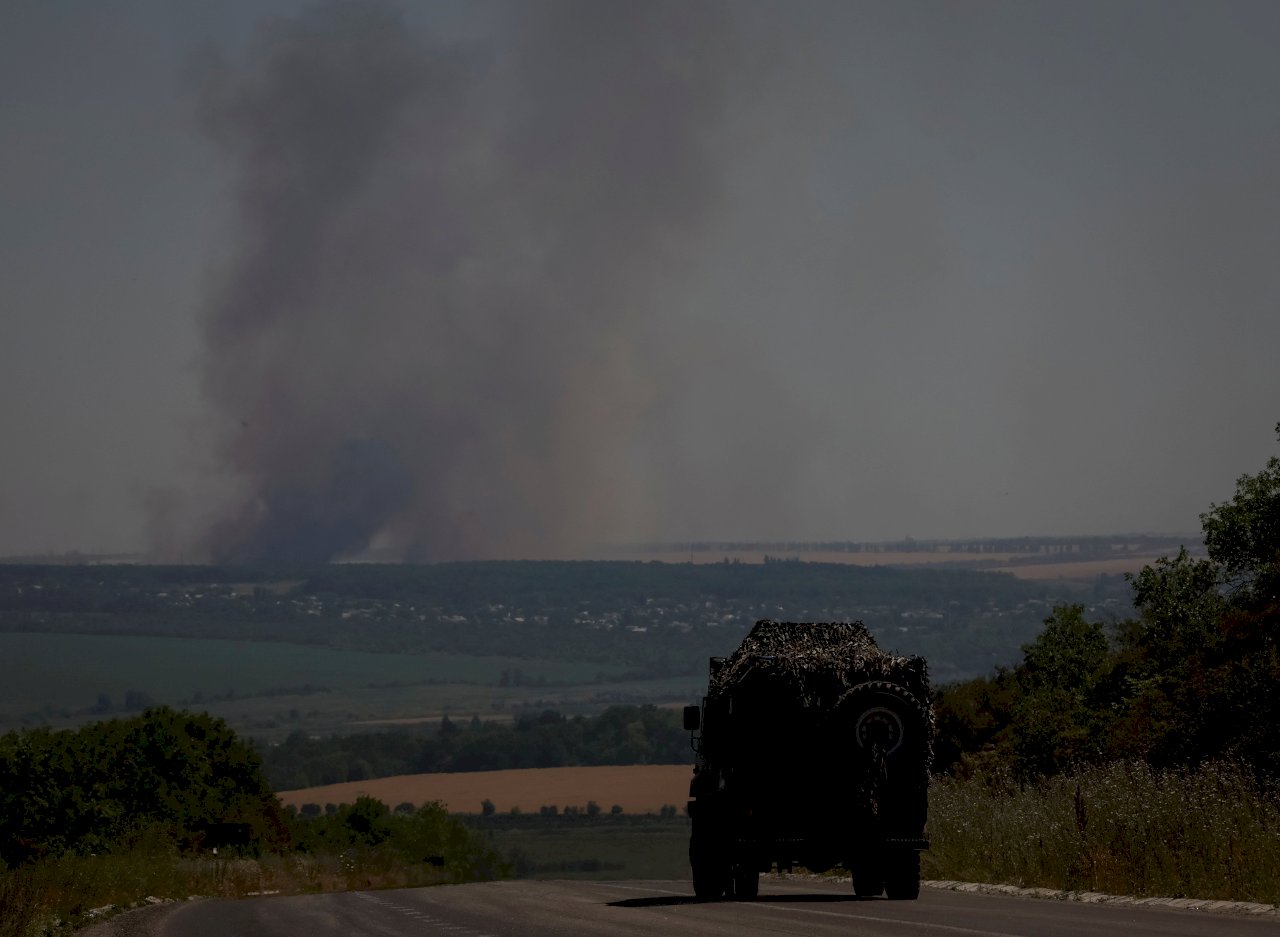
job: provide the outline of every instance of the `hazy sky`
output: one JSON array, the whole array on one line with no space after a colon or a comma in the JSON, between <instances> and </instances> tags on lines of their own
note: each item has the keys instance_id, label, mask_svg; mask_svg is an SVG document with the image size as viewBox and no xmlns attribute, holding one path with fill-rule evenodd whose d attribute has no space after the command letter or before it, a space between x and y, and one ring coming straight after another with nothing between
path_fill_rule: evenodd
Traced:
<instances>
[{"instance_id":1,"label":"hazy sky","mask_svg":"<svg viewBox=\"0 0 1280 937\"><path fill-rule=\"evenodd\" d=\"M1280 5L1263 3L452 3L448 4L13 0L0 7L0 553L159 550L168 557L313 558L351 554L372 543L414 558L589 555L597 544L644 539L842 539L1196 531L1199 514L1274 453L1280 395Z\"/></svg>"}]
</instances>

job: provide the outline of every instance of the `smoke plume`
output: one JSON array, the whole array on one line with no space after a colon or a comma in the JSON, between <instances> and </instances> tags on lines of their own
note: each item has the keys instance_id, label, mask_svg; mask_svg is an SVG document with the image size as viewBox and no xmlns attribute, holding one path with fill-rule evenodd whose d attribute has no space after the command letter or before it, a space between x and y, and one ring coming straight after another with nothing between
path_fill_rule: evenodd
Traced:
<instances>
[{"instance_id":1,"label":"smoke plume","mask_svg":"<svg viewBox=\"0 0 1280 937\"><path fill-rule=\"evenodd\" d=\"M394 6L377 2L328 3L265 27L245 60L217 69L205 86L201 106L208 131L234 162L237 201L236 245L206 309L205 387L223 425L218 458L239 483L242 496L207 532L207 552L217 559L321 561L379 547L407 559L555 555L643 528L647 502L661 495L647 443L660 436L671 401L664 384L689 367L689 355L655 339L664 324L663 297L687 270L719 197L716 134L733 56L722 12L712 3L572 1L515 4L506 30L482 46L443 43L408 23Z\"/></svg>"}]
</instances>

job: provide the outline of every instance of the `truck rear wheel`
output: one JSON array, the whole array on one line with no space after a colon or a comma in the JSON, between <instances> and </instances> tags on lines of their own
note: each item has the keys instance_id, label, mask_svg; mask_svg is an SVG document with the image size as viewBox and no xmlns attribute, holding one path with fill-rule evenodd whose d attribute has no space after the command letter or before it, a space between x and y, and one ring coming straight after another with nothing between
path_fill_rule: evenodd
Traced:
<instances>
[{"instance_id":1,"label":"truck rear wheel","mask_svg":"<svg viewBox=\"0 0 1280 937\"><path fill-rule=\"evenodd\" d=\"M861 898L871 898L880 896L885 891L885 883L883 878L877 870L866 869L855 867L852 871L852 882L855 895Z\"/></svg>"},{"instance_id":2,"label":"truck rear wheel","mask_svg":"<svg viewBox=\"0 0 1280 937\"><path fill-rule=\"evenodd\" d=\"M726 892L726 878L723 869L704 863L699 864L695 863L692 868L692 878L695 895L699 899L712 901L720 899Z\"/></svg>"},{"instance_id":3,"label":"truck rear wheel","mask_svg":"<svg viewBox=\"0 0 1280 937\"><path fill-rule=\"evenodd\" d=\"M735 900L744 901L751 901L757 898L759 890L759 870L754 864L744 863L735 863L732 870L733 890Z\"/></svg>"},{"instance_id":4,"label":"truck rear wheel","mask_svg":"<svg viewBox=\"0 0 1280 937\"><path fill-rule=\"evenodd\" d=\"M717 900L733 889L734 883L732 874L733 870L722 846L716 839L699 830L699 823L695 817L689 852L693 886L696 897L703 900Z\"/></svg>"},{"instance_id":5,"label":"truck rear wheel","mask_svg":"<svg viewBox=\"0 0 1280 937\"><path fill-rule=\"evenodd\" d=\"M920 887L920 857L918 852L913 849L893 850L887 857L885 881L885 891L888 898L894 900L914 900L919 897Z\"/></svg>"}]
</instances>

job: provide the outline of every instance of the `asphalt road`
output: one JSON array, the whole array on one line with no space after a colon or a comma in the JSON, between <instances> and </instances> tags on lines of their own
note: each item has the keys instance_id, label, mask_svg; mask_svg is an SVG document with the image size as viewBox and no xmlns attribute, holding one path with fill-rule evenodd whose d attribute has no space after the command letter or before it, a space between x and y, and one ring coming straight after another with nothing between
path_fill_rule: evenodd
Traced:
<instances>
[{"instance_id":1,"label":"asphalt road","mask_svg":"<svg viewBox=\"0 0 1280 937\"><path fill-rule=\"evenodd\" d=\"M1276 919L1159 908L1125 907L924 889L918 902L855 899L845 883L763 879L758 902L697 902L685 882L510 881L406 890L204 901L180 905L156 924L157 937L446 937L583 937L587 935L743 937L748 934L886 937L1081 937L1085 935L1136 937L1276 937L1280 930Z\"/></svg>"}]
</instances>

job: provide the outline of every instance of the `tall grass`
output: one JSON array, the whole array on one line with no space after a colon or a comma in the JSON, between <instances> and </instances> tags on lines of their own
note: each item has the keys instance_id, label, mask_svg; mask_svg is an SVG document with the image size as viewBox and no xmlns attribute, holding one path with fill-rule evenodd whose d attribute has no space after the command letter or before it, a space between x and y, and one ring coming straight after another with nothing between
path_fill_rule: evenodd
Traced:
<instances>
[{"instance_id":1,"label":"tall grass","mask_svg":"<svg viewBox=\"0 0 1280 937\"><path fill-rule=\"evenodd\" d=\"M945 780L931 789L929 828L933 846L923 857L926 877L1121 894L1178 896L1280 903L1280 800L1274 786L1259 783L1245 767L1219 762L1186 769L1155 771L1143 763L1118 763L1023 786L993 779Z\"/></svg>"},{"instance_id":2,"label":"tall grass","mask_svg":"<svg viewBox=\"0 0 1280 937\"><path fill-rule=\"evenodd\" d=\"M271 855L258 858L181 858L174 849L140 846L128 851L96 856L66 856L0 871L0 937L37 937L66 934L92 920L91 910L110 906L117 910L141 904L149 897L182 900L192 896L240 897L256 893L297 893L392 887L416 887L458 880L454 871L427 863L407 863L398 851L375 847L351 848L340 853Z\"/></svg>"}]
</instances>

